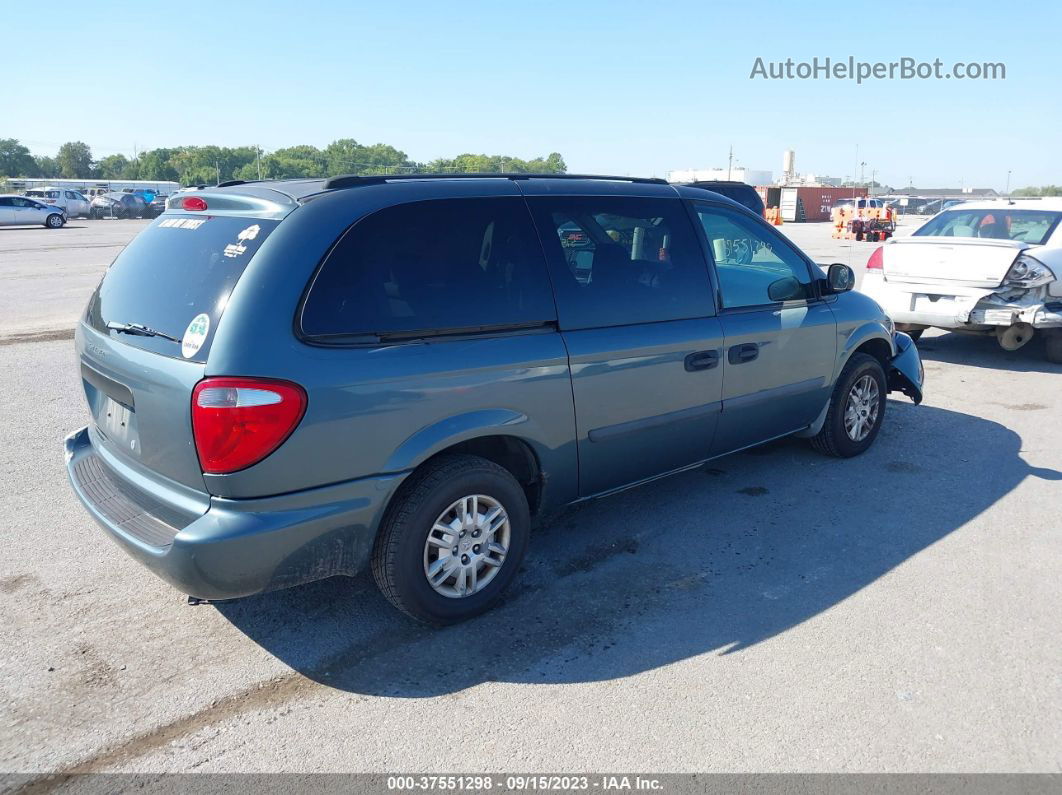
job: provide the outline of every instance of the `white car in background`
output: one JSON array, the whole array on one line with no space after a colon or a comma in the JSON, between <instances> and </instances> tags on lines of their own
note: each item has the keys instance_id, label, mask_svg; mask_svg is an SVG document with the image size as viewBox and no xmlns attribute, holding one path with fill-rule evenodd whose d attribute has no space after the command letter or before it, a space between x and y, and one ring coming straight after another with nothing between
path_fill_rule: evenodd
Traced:
<instances>
[{"instance_id":1,"label":"white car in background","mask_svg":"<svg viewBox=\"0 0 1062 795\"><path fill-rule=\"evenodd\" d=\"M965 202L935 215L909 237L892 238L871 254L860 290L874 298L897 324L917 339L925 328L933 327L950 330L995 335L1004 350L1017 350L1039 334L1045 338L1048 360L1062 362L1062 199Z\"/></svg>"},{"instance_id":2,"label":"white car in background","mask_svg":"<svg viewBox=\"0 0 1062 795\"><path fill-rule=\"evenodd\" d=\"M67 220L64 210L58 206L44 204L33 198L12 194L0 195L0 226L17 225L42 225L54 229L63 227Z\"/></svg>"},{"instance_id":3,"label":"white car in background","mask_svg":"<svg viewBox=\"0 0 1062 795\"><path fill-rule=\"evenodd\" d=\"M26 190L25 195L39 202L57 206L62 208L68 218L81 216L88 217L90 212L90 200L79 191L55 187L46 187L46 188Z\"/></svg>"}]
</instances>

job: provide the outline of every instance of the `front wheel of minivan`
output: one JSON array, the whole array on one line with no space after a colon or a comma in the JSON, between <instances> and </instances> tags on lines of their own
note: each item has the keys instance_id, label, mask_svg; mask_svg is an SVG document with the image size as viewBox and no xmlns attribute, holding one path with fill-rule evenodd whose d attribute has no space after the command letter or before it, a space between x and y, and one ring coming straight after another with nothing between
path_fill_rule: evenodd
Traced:
<instances>
[{"instance_id":1,"label":"front wheel of minivan","mask_svg":"<svg viewBox=\"0 0 1062 795\"><path fill-rule=\"evenodd\" d=\"M811 440L812 445L821 453L836 457L852 457L860 454L872 445L881 427L885 413L887 388L884 370L876 358L867 354L855 353L846 364L836 384L822 429Z\"/></svg>"},{"instance_id":2,"label":"front wheel of minivan","mask_svg":"<svg viewBox=\"0 0 1062 795\"><path fill-rule=\"evenodd\" d=\"M516 574L527 547L530 521L528 504L523 489L510 472L486 459L469 455L445 455L431 462L413 474L396 495L378 533L371 562L374 579L385 596L400 610L422 622L437 625L457 623L484 612L494 605Z\"/></svg>"}]
</instances>

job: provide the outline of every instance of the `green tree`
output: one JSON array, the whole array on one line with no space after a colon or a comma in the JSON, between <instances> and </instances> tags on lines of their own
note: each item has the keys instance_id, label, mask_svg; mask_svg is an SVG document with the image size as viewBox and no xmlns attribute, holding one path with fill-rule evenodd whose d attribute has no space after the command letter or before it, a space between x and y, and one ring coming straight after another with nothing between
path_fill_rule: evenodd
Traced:
<instances>
[{"instance_id":1,"label":"green tree","mask_svg":"<svg viewBox=\"0 0 1062 795\"><path fill-rule=\"evenodd\" d=\"M380 143L369 146L362 145L353 139L339 139L329 144L323 152L328 177L343 174L386 174L407 173L418 170L418 165L412 162L405 153L389 145Z\"/></svg>"},{"instance_id":2,"label":"green tree","mask_svg":"<svg viewBox=\"0 0 1062 795\"><path fill-rule=\"evenodd\" d=\"M161 148L147 151L140 155L136 165L136 178L144 180L177 181L178 177L177 172L170 163L173 150Z\"/></svg>"},{"instance_id":3,"label":"green tree","mask_svg":"<svg viewBox=\"0 0 1062 795\"><path fill-rule=\"evenodd\" d=\"M46 156L41 156L35 159L37 164L36 171L36 175L42 177L57 177L61 176L61 168L58 159Z\"/></svg>"},{"instance_id":4,"label":"green tree","mask_svg":"<svg viewBox=\"0 0 1062 795\"><path fill-rule=\"evenodd\" d=\"M79 141L65 143L61 146L56 158L59 164L61 176L68 178L87 178L92 176L92 157L90 148L84 143Z\"/></svg>"},{"instance_id":5,"label":"green tree","mask_svg":"<svg viewBox=\"0 0 1062 795\"><path fill-rule=\"evenodd\" d=\"M112 154L100 160L97 164L96 168L99 177L105 179L117 179L126 178L130 170L131 163L123 154Z\"/></svg>"},{"instance_id":6,"label":"green tree","mask_svg":"<svg viewBox=\"0 0 1062 795\"><path fill-rule=\"evenodd\" d=\"M1038 196L1051 197L1062 196L1062 186L1050 185L1039 187L1035 187L1031 186L1015 190L1012 194L1014 196Z\"/></svg>"},{"instance_id":7,"label":"green tree","mask_svg":"<svg viewBox=\"0 0 1062 795\"><path fill-rule=\"evenodd\" d=\"M28 148L19 143L18 139L0 139L0 176L38 176L38 163L31 154Z\"/></svg>"},{"instance_id":8,"label":"green tree","mask_svg":"<svg viewBox=\"0 0 1062 795\"><path fill-rule=\"evenodd\" d=\"M527 161L507 155L493 155L465 153L451 159L441 158L431 162L423 169L428 172L447 173L566 173L566 164L559 153L552 153L545 158L540 157Z\"/></svg>"}]
</instances>

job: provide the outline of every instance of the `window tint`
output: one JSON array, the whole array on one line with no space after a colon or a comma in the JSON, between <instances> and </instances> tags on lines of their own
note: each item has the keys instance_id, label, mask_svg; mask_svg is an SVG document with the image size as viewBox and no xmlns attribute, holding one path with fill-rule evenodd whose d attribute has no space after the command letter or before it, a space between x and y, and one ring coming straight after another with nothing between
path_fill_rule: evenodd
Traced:
<instances>
[{"instance_id":1,"label":"window tint","mask_svg":"<svg viewBox=\"0 0 1062 795\"><path fill-rule=\"evenodd\" d=\"M555 308L539 244L522 198L506 198L435 200L392 206L362 219L349 230L327 258L313 282L304 305L301 322L303 333L312 336L339 335L378 335L467 330L546 323L555 320Z\"/></svg>"},{"instance_id":2,"label":"window tint","mask_svg":"<svg viewBox=\"0 0 1062 795\"><path fill-rule=\"evenodd\" d=\"M71 191L66 191L65 194L67 199L74 199L74 200L78 199L78 195Z\"/></svg>"},{"instance_id":3,"label":"window tint","mask_svg":"<svg viewBox=\"0 0 1062 795\"><path fill-rule=\"evenodd\" d=\"M528 200L548 255L562 328L570 329L622 325L708 316L715 313L704 257L682 202L676 199L612 197L536 197Z\"/></svg>"},{"instance_id":4,"label":"window tint","mask_svg":"<svg viewBox=\"0 0 1062 795\"><path fill-rule=\"evenodd\" d=\"M86 317L92 327L105 333L108 322L141 323L180 339L194 318L201 314L209 316L208 330L215 329L231 293L252 257L279 222L255 218L205 215L173 216L167 214L136 235L109 267L89 304ZM181 347L161 337L123 335L119 338L124 343L173 357L181 356ZM208 337L207 342L191 359L205 362L210 342Z\"/></svg>"},{"instance_id":5,"label":"window tint","mask_svg":"<svg viewBox=\"0 0 1062 795\"><path fill-rule=\"evenodd\" d=\"M763 305L781 301L806 299L812 296L811 276L804 260L783 241L776 237L756 219L746 217L722 208L698 205L697 211L714 258L719 279L723 306L728 308Z\"/></svg>"},{"instance_id":6,"label":"window tint","mask_svg":"<svg viewBox=\"0 0 1062 795\"><path fill-rule=\"evenodd\" d=\"M4 198L0 198L0 206L14 206L14 199L6 197L2 197Z\"/></svg>"},{"instance_id":7,"label":"window tint","mask_svg":"<svg viewBox=\"0 0 1062 795\"><path fill-rule=\"evenodd\" d=\"M38 203L27 199L21 198L12 198L12 204L17 207L28 207L37 208L41 206Z\"/></svg>"}]
</instances>

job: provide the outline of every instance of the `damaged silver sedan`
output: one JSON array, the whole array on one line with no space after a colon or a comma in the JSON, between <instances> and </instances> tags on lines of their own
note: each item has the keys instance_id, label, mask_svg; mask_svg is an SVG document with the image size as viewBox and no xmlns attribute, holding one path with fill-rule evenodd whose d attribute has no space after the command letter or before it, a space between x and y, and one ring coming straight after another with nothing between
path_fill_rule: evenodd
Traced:
<instances>
[{"instance_id":1,"label":"damaged silver sedan","mask_svg":"<svg viewBox=\"0 0 1062 795\"><path fill-rule=\"evenodd\" d=\"M916 338L928 327L995 336L1005 350L1017 350L1038 335L1044 336L1048 360L1062 364L1062 199L967 202L934 216L908 238L893 238L870 255L861 290L875 299L901 328Z\"/></svg>"}]
</instances>

